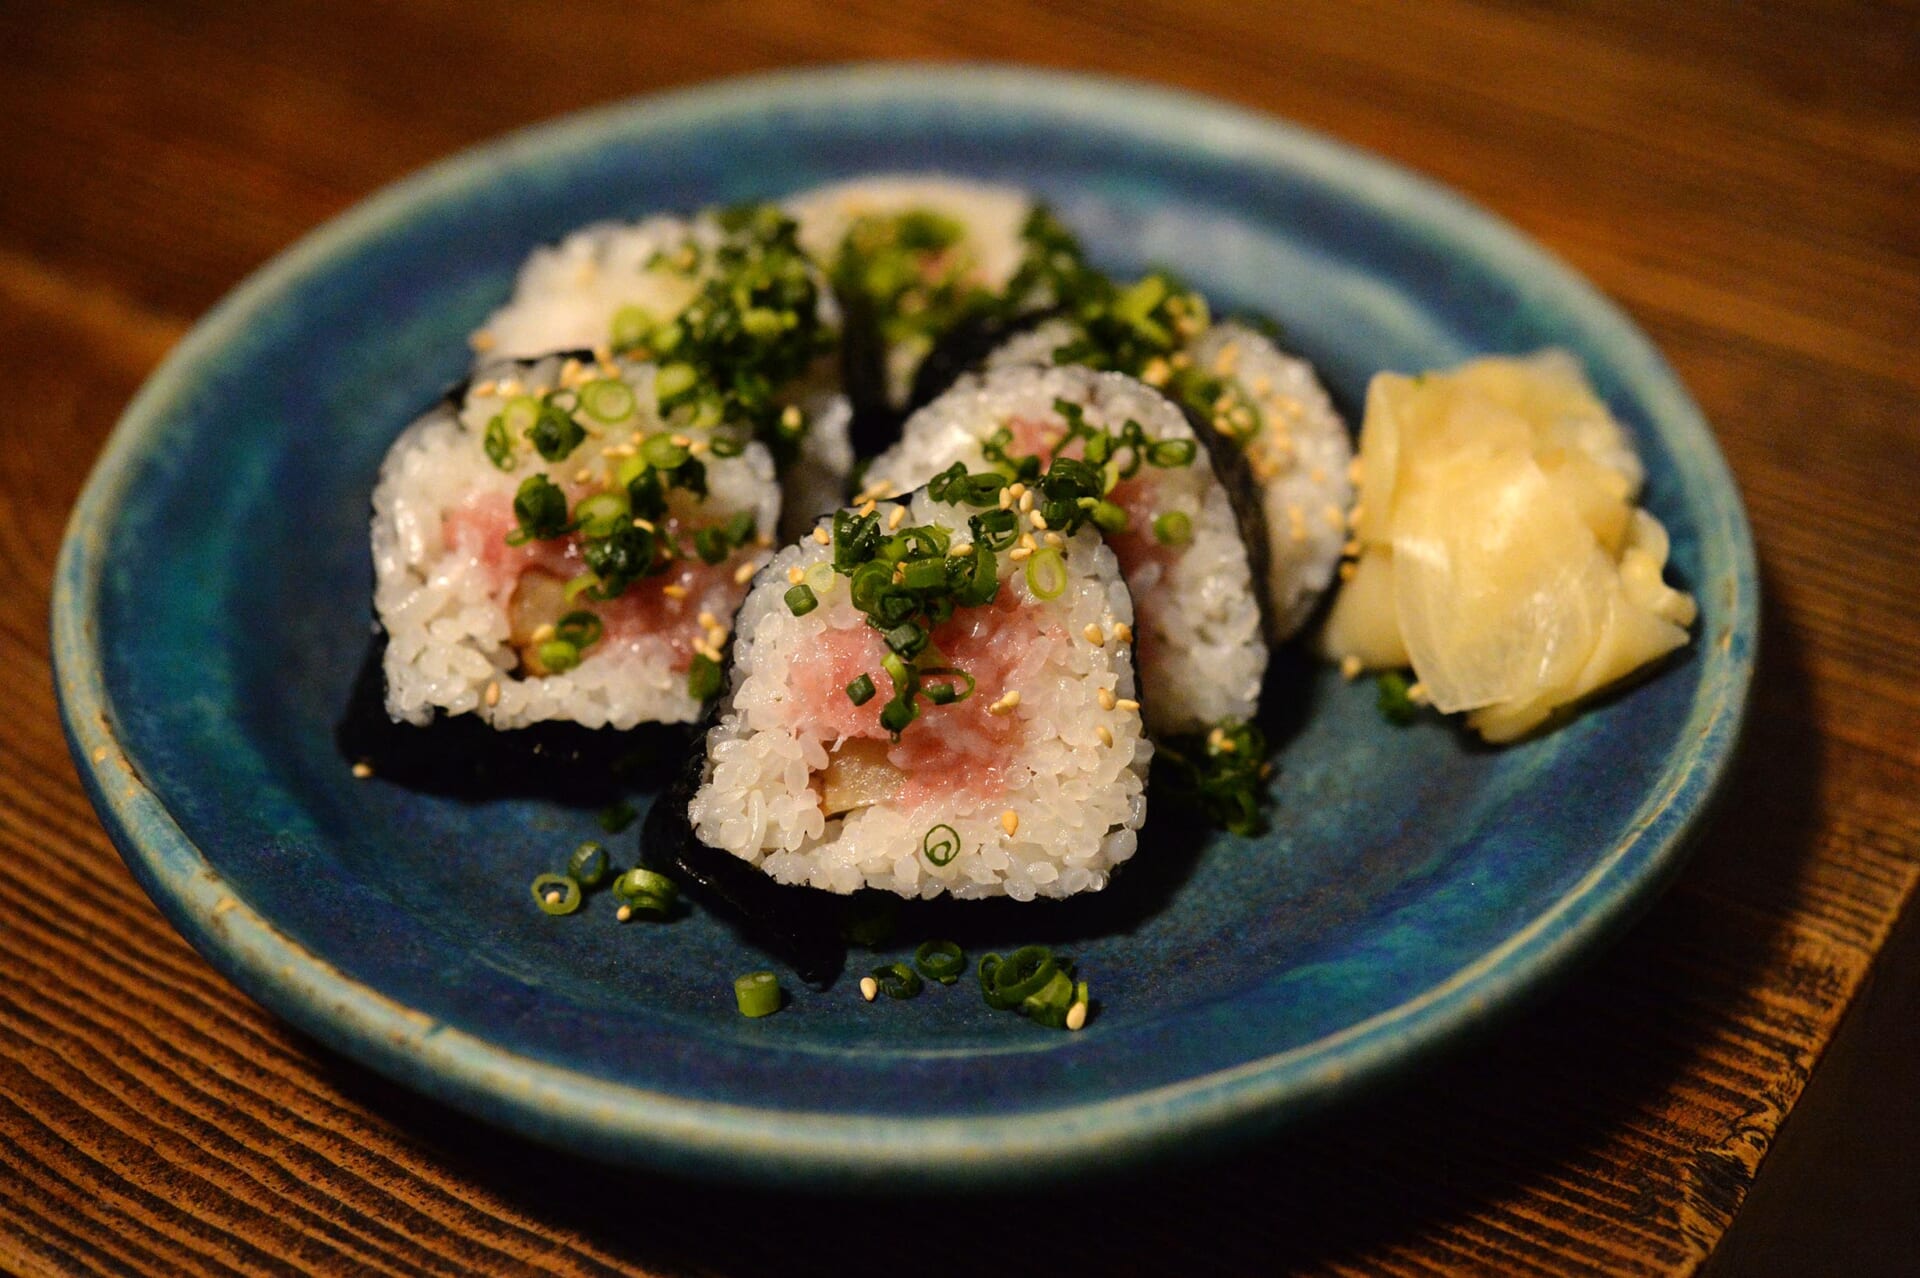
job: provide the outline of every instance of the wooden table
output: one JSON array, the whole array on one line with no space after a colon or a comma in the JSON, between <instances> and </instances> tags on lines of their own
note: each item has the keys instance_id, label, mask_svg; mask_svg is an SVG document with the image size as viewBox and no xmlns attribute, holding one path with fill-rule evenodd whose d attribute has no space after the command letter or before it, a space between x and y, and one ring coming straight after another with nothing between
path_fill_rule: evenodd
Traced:
<instances>
[{"instance_id":1,"label":"wooden table","mask_svg":"<svg viewBox=\"0 0 1920 1278\"><path fill-rule=\"evenodd\" d=\"M1804 7L1768 14L1664 3L1260 6L1090 3L1069 14L982 0L936 15L876 2L569 7L444 1L173 5L80 1L0 8L0 362L9 388L0 473L0 869L0 1266L31 1272L323 1269L342 1272L1054 1270L1082 1264L1116 1271L1694 1271L1717 1248L1882 951L1920 873L1920 572L1920 32L1912 15ZM505 128L621 96L779 64L898 57L1023 59L1165 80L1282 115L1429 172L1518 223L1618 298L1667 353L1714 423L1752 511L1766 579L1764 654L1747 749L1721 818L1681 881L1625 940L1491 1039L1399 1087L1239 1157L1079 1198L1064 1228L1006 1227L993 1205L954 1204L955 1230L931 1212L723 1191L603 1170L521 1144L419 1100L288 1031L214 975L132 887L81 793L56 724L45 639L49 574L69 506L120 407L197 314L292 239L394 177ZM1844 1167L1816 1168L1759 1235L1786 1238L1844 1188ZM1894 1062L1903 1092L1832 1106L1843 1122L1911 1112L1917 1065ZM1915 1232L1877 1210L1851 1221L1849 1264ZM1910 1159L1870 1178L1913 1201ZM1877 1023L1913 1024L1910 1002Z\"/></svg>"}]
</instances>

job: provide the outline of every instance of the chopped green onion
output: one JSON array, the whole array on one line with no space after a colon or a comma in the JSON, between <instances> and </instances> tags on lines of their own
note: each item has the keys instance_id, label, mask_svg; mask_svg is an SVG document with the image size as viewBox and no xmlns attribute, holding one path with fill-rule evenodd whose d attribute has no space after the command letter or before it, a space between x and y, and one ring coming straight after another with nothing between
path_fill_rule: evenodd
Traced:
<instances>
[{"instance_id":1,"label":"chopped green onion","mask_svg":"<svg viewBox=\"0 0 1920 1278\"><path fill-rule=\"evenodd\" d=\"M656 374L654 388L656 396L663 404L685 394L694 388L698 380L698 371L689 364L676 362L661 367Z\"/></svg>"},{"instance_id":2,"label":"chopped green onion","mask_svg":"<svg viewBox=\"0 0 1920 1278\"><path fill-rule=\"evenodd\" d=\"M918 995L923 989L923 982L919 974L905 963L897 961L874 968L870 974L887 996L893 999L909 999Z\"/></svg>"},{"instance_id":3,"label":"chopped green onion","mask_svg":"<svg viewBox=\"0 0 1920 1278\"><path fill-rule=\"evenodd\" d=\"M678 888L673 879L636 866L615 877L611 887L612 894L633 912L665 917L671 913L678 896Z\"/></svg>"},{"instance_id":4,"label":"chopped green onion","mask_svg":"<svg viewBox=\"0 0 1920 1278\"><path fill-rule=\"evenodd\" d=\"M512 440L502 415L496 414L489 422L484 437L484 449L491 462L500 470L511 470L514 465Z\"/></svg>"},{"instance_id":5,"label":"chopped green onion","mask_svg":"<svg viewBox=\"0 0 1920 1278\"><path fill-rule=\"evenodd\" d=\"M824 595L831 591L835 578L832 564L823 561L812 565L805 572L806 584L818 595Z\"/></svg>"},{"instance_id":6,"label":"chopped green onion","mask_svg":"<svg viewBox=\"0 0 1920 1278\"><path fill-rule=\"evenodd\" d=\"M524 433L542 457L549 461L561 461L567 458L586 437L584 430L569 413L554 405L542 405L537 419Z\"/></svg>"},{"instance_id":7,"label":"chopped green onion","mask_svg":"<svg viewBox=\"0 0 1920 1278\"><path fill-rule=\"evenodd\" d=\"M519 526L505 537L509 545L518 545L530 540L543 540L563 535L570 530L565 494L543 474L536 473L523 481L517 490L512 506Z\"/></svg>"},{"instance_id":8,"label":"chopped green onion","mask_svg":"<svg viewBox=\"0 0 1920 1278\"><path fill-rule=\"evenodd\" d=\"M1152 526L1155 539L1166 546L1180 546L1189 543L1192 538L1192 525L1190 517L1182 511L1171 511L1160 515L1154 521Z\"/></svg>"},{"instance_id":9,"label":"chopped green onion","mask_svg":"<svg viewBox=\"0 0 1920 1278\"><path fill-rule=\"evenodd\" d=\"M1130 524L1129 514L1124 508L1109 500L1100 499L1091 507L1090 516L1093 523L1105 534L1114 535L1125 532Z\"/></svg>"},{"instance_id":10,"label":"chopped green onion","mask_svg":"<svg viewBox=\"0 0 1920 1278\"><path fill-rule=\"evenodd\" d=\"M607 876L610 870L610 858L604 846L596 841L589 840L581 843L569 857L568 872L583 888L596 888Z\"/></svg>"},{"instance_id":11,"label":"chopped green onion","mask_svg":"<svg viewBox=\"0 0 1920 1278\"><path fill-rule=\"evenodd\" d=\"M981 957L976 970L983 997L988 1004L994 1008L1004 1010L1007 1005L999 1001L994 988L994 983L998 970L1004 961L998 953L989 953Z\"/></svg>"},{"instance_id":12,"label":"chopped green onion","mask_svg":"<svg viewBox=\"0 0 1920 1278\"><path fill-rule=\"evenodd\" d=\"M624 523L630 521L630 500L624 491L599 492L582 500L574 508L574 520L584 535L590 538L605 538L610 536Z\"/></svg>"},{"instance_id":13,"label":"chopped green onion","mask_svg":"<svg viewBox=\"0 0 1920 1278\"><path fill-rule=\"evenodd\" d=\"M641 455L649 465L661 470L674 470L690 459L688 449L674 442L671 435L662 433L649 436L641 446Z\"/></svg>"},{"instance_id":14,"label":"chopped green onion","mask_svg":"<svg viewBox=\"0 0 1920 1278\"><path fill-rule=\"evenodd\" d=\"M545 913L556 916L570 914L579 908L582 898L580 884L568 875L547 873L537 876L531 883L531 894L536 903Z\"/></svg>"},{"instance_id":15,"label":"chopped green onion","mask_svg":"<svg viewBox=\"0 0 1920 1278\"><path fill-rule=\"evenodd\" d=\"M753 511L743 510L732 516L723 527L724 536L735 546L744 545L752 539L756 530L756 517Z\"/></svg>"},{"instance_id":16,"label":"chopped green onion","mask_svg":"<svg viewBox=\"0 0 1920 1278\"><path fill-rule=\"evenodd\" d=\"M597 614L584 610L578 610L565 614L556 624L556 637L582 650L586 649L599 640L604 632L604 626Z\"/></svg>"},{"instance_id":17,"label":"chopped green onion","mask_svg":"<svg viewBox=\"0 0 1920 1278\"><path fill-rule=\"evenodd\" d=\"M873 679L867 673L862 673L846 685L846 695L855 706L863 705L877 694Z\"/></svg>"},{"instance_id":18,"label":"chopped green onion","mask_svg":"<svg viewBox=\"0 0 1920 1278\"><path fill-rule=\"evenodd\" d=\"M549 674L562 674L578 666L581 660L581 653L577 646L563 639L556 638L537 645L536 657Z\"/></svg>"},{"instance_id":19,"label":"chopped green onion","mask_svg":"<svg viewBox=\"0 0 1920 1278\"><path fill-rule=\"evenodd\" d=\"M503 407L500 417L504 428L512 438L526 436L537 423L544 407L542 401L536 397L521 395L509 399Z\"/></svg>"},{"instance_id":20,"label":"chopped green onion","mask_svg":"<svg viewBox=\"0 0 1920 1278\"><path fill-rule=\"evenodd\" d=\"M694 535L694 543L696 552L703 562L711 565L721 563L731 551L724 529L709 527L697 530Z\"/></svg>"},{"instance_id":21,"label":"chopped green onion","mask_svg":"<svg viewBox=\"0 0 1920 1278\"><path fill-rule=\"evenodd\" d=\"M993 979L993 994L1000 1000L1002 1006L1014 1006L1046 986L1059 971L1059 964L1047 946L1029 945L1016 950L997 966Z\"/></svg>"},{"instance_id":22,"label":"chopped green onion","mask_svg":"<svg viewBox=\"0 0 1920 1278\"><path fill-rule=\"evenodd\" d=\"M756 971L735 978L734 988L738 1009L742 1015L751 1018L763 1017L778 1011L781 1005L782 995L777 976L772 971Z\"/></svg>"},{"instance_id":23,"label":"chopped green onion","mask_svg":"<svg viewBox=\"0 0 1920 1278\"><path fill-rule=\"evenodd\" d=\"M897 736L918 716L917 708L911 702L895 699L888 702L882 709L880 716L881 726Z\"/></svg>"},{"instance_id":24,"label":"chopped green onion","mask_svg":"<svg viewBox=\"0 0 1920 1278\"><path fill-rule=\"evenodd\" d=\"M966 968L965 953L957 943L947 940L925 942L917 948L913 960L914 965L922 975L943 985L954 985Z\"/></svg>"},{"instance_id":25,"label":"chopped green onion","mask_svg":"<svg viewBox=\"0 0 1920 1278\"><path fill-rule=\"evenodd\" d=\"M613 315L611 327L611 344L616 348L630 348L643 342L653 326L653 319L647 311L636 305L627 305L622 307Z\"/></svg>"},{"instance_id":26,"label":"chopped green onion","mask_svg":"<svg viewBox=\"0 0 1920 1278\"><path fill-rule=\"evenodd\" d=\"M591 572L586 572L569 579L563 587L563 599L569 604L575 603L581 593L601 585L599 577Z\"/></svg>"},{"instance_id":27,"label":"chopped green onion","mask_svg":"<svg viewBox=\"0 0 1920 1278\"><path fill-rule=\"evenodd\" d=\"M944 866L951 863L960 850L960 839L957 831L952 827L943 823L930 828L923 838L923 853L934 866Z\"/></svg>"},{"instance_id":28,"label":"chopped green onion","mask_svg":"<svg viewBox=\"0 0 1920 1278\"><path fill-rule=\"evenodd\" d=\"M887 631L882 637L888 647L903 658L910 660L918 655L925 647L929 639L929 631L913 621L907 621Z\"/></svg>"},{"instance_id":29,"label":"chopped green onion","mask_svg":"<svg viewBox=\"0 0 1920 1278\"><path fill-rule=\"evenodd\" d=\"M1397 671L1386 671L1377 676L1377 704L1379 712L1389 722L1397 726L1406 726L1415 721L1419 710L1409 695L1410 687L1404 676Z\"/></svg>"},{"instance_id":30,"label":"chopped green onion","mask_svg":"<svg viewBox=\"0 0 1920 1278\"><path fill-rule=\"evenodd\" d=\"M1022 1014L1039 1024L1054 1028L1065 1028L1068 1013L1074 1003L1075 983L1066 972L1056 969L1041 988L1021 1000L1019 1006Z\"/></svg>"},{"instance_id":31,"label":"chopped green onion","mask_svg":"<svg viewBox=\"0 0 1920 1278\"><path fill-rule=\"evenodd\" d=\"M622 380L607 378L589 382L579 390L581 408L597 421L610 424L622 421L633 413L637 402L634 393Z\"/></svg>"},{"instance_id":32,"label":"chopped green onion","mask_svg":"<svg viewBox=\"0 0 1920 1278\"><path fill-rule=\"evenodd\" d=\"M817 609L819 601L813 590L805 584L795 584L784 593L784 600L792 615L797 617L806 615ZM872 690L869 680L869 696Z\"/></svg>"},{"instance_id":33,"label":"chopped green onion","mask_svg":"<svg viewBox=\"0 0 1920 1278\"><path fill-rule=\"evenodd\" d=\"M619 834L629 827L637 817L636 809L628 802L622 801L610 806L602 811L597 818L601 829L609 834Z\"/></svg>"},{"instance_id":34,"label":"chopped green onion","mask_svg":"<svg viewBox=\"0 0 1920 1278\"><path fill-rule=\"evenodd\" d=\"M718 664L702 654L696 653L690 662L688 676L688 693L697 701L706 701L719 693L722 686L722 672Z\"/></svg>"},{"instance_id":35,"label":"chopped green onion","mask_svg":"<svg viewBox=\"0 0 1920 1278\"><path fill-rule=\"evenodd\" d=\"M1191 439L1169 439L1152 442L1147 451L1147 461L1156 467L1169 468L1185 467L1193 463L1197 455L1197 443Z\"/></svg>"},{"instance_id":36,"label":"chopped green onion","mask_svg":"<svg viewBox=\"0 0 1920 1278\"><path fill-rule=\"evenodd\" d=\"M1064 560L1059 550L1050 546L1039 550L1028 559L1025 568L1025 580L1030 591L1040 600L1050 600L1060 597L1069 582Z\"/></svg>"},{"instance_id":37,"label":"chopped green onion","mask_svg":"<svg viewBox=\"0 0 1920 1278\"><path fill-rule=\"evenodd\" d=\"M930 666L918 672L921 691L937 705L944 705L964 700L971 696L977 687L977 681L970 673L953 667L941 666Z\"/></svg>"}]
</instances>

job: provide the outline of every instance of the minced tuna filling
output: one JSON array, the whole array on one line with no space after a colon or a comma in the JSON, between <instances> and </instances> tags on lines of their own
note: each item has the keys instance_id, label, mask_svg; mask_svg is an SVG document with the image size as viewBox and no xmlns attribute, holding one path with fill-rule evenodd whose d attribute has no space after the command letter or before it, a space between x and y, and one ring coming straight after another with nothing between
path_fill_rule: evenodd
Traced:
<instances>
[{"instance_id":1,"label":"minced tuna filling","mask_svg":"<svg viewBox=\"0 0 1920 1278\"><path fill-rule=\"evenodd\" d=\"M1006 793L1021 753L1025 724L1018 714L990 709L1007 692L1038 676L1054 652L1071 648L1070 638L1004 586L995 604L961 610L931 633L941 664L966 671L977 681L974 693L965 699L942 706L921 702L921 714L894 740L878 718L891 686L880 665L887 649L880 635L867 625L825 630L814 653L788 670L796 723L827 747L830 765L811 779L828 817L883 801L910 812L925 804L988 801ZM853 705L845 688L864 673L879 691L863 705Z\"/></svg>"},{"instance_id":2,"label":"minced tuna filling","mask_svg":"<svg viewBox=\"0 0 1920 1278\"><path fill-rule=\"evenodd\" d=\"M697 559L679 559L666 572L635 581L618 597L603 602L582 597L565 601L564 583L586 571L578 535L509 545L505 537L517 527L508 496L496 493L474 498L443 516L443 539L450 552L476 561L487 575L491 596L507 615L511 642L521 654L523 674L542 675L534 655L533 633L577 609L588 609L601 618L605 634L588 656L650 641L664 646L670 656L669 669L684 674L706 630L699 620L702 613L731 619L746 594L747 584L736 580L737 569L751 554L743 548L714 566ZM671 515L661 526L676 542L693 530Z\"/></svg>"}]
</instances>

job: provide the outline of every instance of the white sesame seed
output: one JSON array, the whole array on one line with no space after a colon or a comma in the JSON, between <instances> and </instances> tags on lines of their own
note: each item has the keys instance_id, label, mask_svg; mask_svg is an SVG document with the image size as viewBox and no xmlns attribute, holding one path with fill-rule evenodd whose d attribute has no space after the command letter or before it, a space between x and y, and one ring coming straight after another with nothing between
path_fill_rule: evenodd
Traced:
<instances>
[{"instance_id":1,"label":"white sesame seed","mask_svg":"<svg viewBox=\"0 0 1920 1278\"><path fill-rule=\"evenodd\" d=\"M1065 544L1065 540L1059 532L1051 531L1046 533L1044 540L1047 545L1054 548L1062 548Z\"/></svg>"},{"instance_id":2,"label":"white sesame seed","mask_svg":"<svg viewBox=\"0 0 1920 1278\"><path fill-rule=\"evenodd\" d=\"M496 344L496 339L491 333L485 330L478 330L469 335L469 346L476 351L486 351L492 349Z\"/></svg>"},{"instance_id":3,"label":"white sesame seed","mask_svg":"<svg viewBox=\"0 0 1920 1278\"><path fill-rule=\"evenodd\" d=\"M622 904L616 912L616 917L617 921L624 923L629 921L632 917L633 913L631 906Z\"/></svg>"},{"instance_id":4,"label":"white sesame seed","mask_svg":"<svg viewBox=\"0 0 1920 1278\"><path fill-rule=\"evenodd\" d=\"M1076 1002L1068 1010L1065 1020L1065 1026L1070 1031L1078 1031L1083 1028L1087 1020L1088 1006L1085 1002Z\"/></svg>"},{"instance_id":5,"label":"white sesame seed","mask_svg":"<svg viewBox=\"0 0 1920 1278\"><path fill-rule=\"evenodd\" d=\"M1014 500L1009 489L1004 488L1000 490L998 498L998 507L1003 510L1011 509Z\"/></svg>"},{"instance_id":6,"label":"white sesame seed","mask_svg":"<svg viewBox=\"0 0 1920 1278\"><path fill-rule=\"evenodd\" d=\"M1103 746L1110 747L1115 743L1111 730L1104 725L1098 725L1095 730L1095 734Z\"/></svg>"},{"instance_id":7,"label":"white sesame seed","mask_svg":"<svg viewBox=\"0 0 1920 1278\"><path fill-rule=\"evenodd\" d=\"M1023 482L1016 481L1010 485L1005 490L1012 499L1017 500L1026 494L1028 490Z\"/></svg>"},{"instance_id":8,"label":"white sesame seed","mask_svg":"<svg viewBox=\"0 0 1920 1278\"><path fill-rule=\"evenodd\" d=\"M756 566L750 561L741 563L734 573L733 577L734 583L743 585L749 582L755 574Z\"/></svg>"},{"instance_id":9,"label":"white sesame seed","mask_svg":"<svg viewBox=\"0 0 1920 1278\"><path fill-rule=\"evenodd\" d=\"M1030 491L1025 491L1018 499L1018 508L1023 513L1032 513L1034 505L1034 494Z\"/></svg>"},{"instance_id":10,"label":"white sesame seed","mask_svg":"<svg viewBox=\"0 0 1920 1278\"><path fill-rule=\"evenodd\" d=\"M1357 573L1357 561L1347 560L1339 564L1338 575L1341 581L1348 582L1352 580Z\"/></svg>"},{"instance_id":11,"label":"white sesame seed","mask_svg":"<svg viewBox=\"0 0 1920 1278\"><path fill-rule=\"evenodd\" d=\"M1429 700L1429 695L1422 682L1416 681L1409 686L1406 693L1408 700L1417 705L1427 704Z\"/></svg>"},{"instance_id":12,"label":"white sesame seed","mask_svg":"<svg viewBox=\"0 0 1920 1278\"><path fill-rule=\"evenodd\" d=\"M354 762L351 768L351 774L358 779L367 779L373 775L373 769L370 764L364 761Z\"/></svg>"},{"instance_id":13,"label":"white sesame seed","mask_svg":"<svg viewBox=\"0 0 1920 1278\"><path fill-rule=\"evenodd\" d=\"M1087 641L1097 647L1104 647L1107 638L1099 625L1089 622L1083 629L1083 635Z\"/></svg>"},{"instance_id":14,"label":"white sesame seed","mask_svg":"<svg viewBox=\"0 0 1920 1278\"><path fill-rule=\"evenodd\" d=\"M683 434L675 434L670 437L670 443L681 448L689 448L693 442L691 438Z\"/></svg>"},{"instance_id":15,"label":"white sesame seed","mask_svg":"<svg viewBox=\"0 0 1920 1278\"><path fill-rule=\"evenodd\" d=\"M1115 703L1116 709L1126 712L1137 712L1140 708L1140 704L1136 699L1128 698L1118 698Z\"/></svg>"},{"instance_id":16,"label":"white sesame seed","mask_svg":"<svg viewBox=\"0 0 1920 1278\"><path fill-rule=\"evenodd\" d=\"M1113 635L1116 640L1123 643L1132 643L1134 639L1133 629L1127 623L1118 622L1112 626Z\"/></svg>"},{"instance_id":17,"label":"white sesame seed","mask_svg":"<svg viewBox=\"0 0 1920 1278\"><path fill-rule=\"evenodd\" d=\"M875 1001L879 991L879 987L875 978L868 976L862 978L859 985L860 992L864 1000L870 1003Z\"/></svg>"},{"instance_id":18,"label":"white sesame seed","mask_svg":"<svg viewBox=\"0 0 1920 1278\"><path fill-rule=\"evenodd\" d=\"M1002 811L1000 818L1000 824L1007 835L1012 836L1016 834L1019 826L1019 814L1013 809L1009 808Z\"/></svg>"},{"instance_id":19,"label":"white sesame seed","mask_svg":"<svg viewBox=\"0 0 1920 1278\"><path fill-rule=\"evenodd\" d=\"M1030 558L1034 553L1034 549L1026 546L1018 546L1009 552L1008 556L1011 561L1020 562Z\"/></svg>"},{"instance_id":20,"label":"white sesame seed","mask_svg":"<svg viewBox=\"0 0 1920 1278\"><path fill-rule=\"evenodd\" d=\"M679 599L685 598L688 592L686 587L676 582L662 586L662 593L670 598Z\"/></svg>"},{"instance_id":21,"label":"white sesame seed","mask_svg":"<svg viewBox=\"0 0 1920 1278\"><path fill-rule=\"evenodd\" d=\"M1040 531L1047 531L1048 525L1042 513L1038 511L1033 511L1030 515L1030 521L1033 528Z\"/></svg>"},{"instance_id":22,"label":"white sesame seed","mask_svg":"<svg viewBox=\"0 0 1920 1278\"><path fill-rule=\"evenodd\" d=\"M796 565L788 568L786 576L790 584L800 584L804 582L805 578L805 573L803 569Z\"/></svg>"},{"instance_id":23,"label":"white sesame seed","mask_svg":"<svg viewBox=\"0 0 1920 1278\"><path fill-rule=\"evenodd\" d=\"M871 516L877 511L877 504L874 500L871 499L861 504L858 510L858 514L863 517Z\"/></svg>"},{"instance_id":24,"label":"white sesame seed","mask_svg":"<svg viewBox=\"0 0 1920 1278\"><path fill-rule=\"evenodd\" d=\"M487 686L484 695L485 704L490 707L496 706L501 698L501 688L498 681L490 681Z\"/></svg>"},{"instance_id":25,"label":"white sesame seed","mask_svg":"<svg viewBox=\"0 0 1920 1278\"><path fill-rule=\"evenodd\" d=\"M703 628L710 629L715 627L720 623L711 611L704 610L697 614L696 623Z\"/></svg>"},{"instance_id":26,"label":"white sesame seed","mask_svg":"<svg viewBox=\"0 0 1920 1278\"><path fill-rule=\"evenodd\" d=\"M1365 667L1359 655L1349 654L1341 658L1340 671L1343 677L1350 681L1357 678Z\"/></svg>"},{"instance_id":27,"label":"white sesame seed","mask_svg":"<svg viewBox=\"0 0 1920 1278\"><path fill-rule=\"evenodd\" d=\"M639 517L635 517L632 521L632 526L639 529L649 532L656 532L656 526L649 520Z\"/></svg>"},{"instance_id":28,"label":"white sesame seed","mask_svg":"<svg viewBox=\"0 0 1920 1278\"><path fill-rule=\"evenodd\" d=\"M554 638L556 633L556 627L551 623L543 623L534 630L530 638L532 643L537 644L544 643Z\"/></svg>"},{"instance_id":29,"label":"white sesame seed","mask_svg":"<svg viewBox=\"0 0 1920 1278\"><path fill-rule=\"evenodd\" d=\"M898 529L907 516L907 509L903 506L895 506L888 517L887 526L890 532Z\"/></svg>"},{"instance_id":30,"label":"white sesame seed","mask_svg":"<svg viewBox=\"0 0 1920 1278\"><path fill-rule=\"evenodd\" d=\"M1114 709L1117 703L1116 697L1112 690L1105 688L1100 688L1097 694L1097 699L1102 709L1110 711Z\"/></svg>"},{"instance_id":31,"label":"white sesame seed","mask_svg":"<svg viewBox=\"0 0 1920 1278\"><path fill-rule=\"evenodd\" d=\"M816 526L812 534L812 539L817 543L823 545L827 545L831 543L831 535L825 528Z\"/></svg>"}]
</instances>

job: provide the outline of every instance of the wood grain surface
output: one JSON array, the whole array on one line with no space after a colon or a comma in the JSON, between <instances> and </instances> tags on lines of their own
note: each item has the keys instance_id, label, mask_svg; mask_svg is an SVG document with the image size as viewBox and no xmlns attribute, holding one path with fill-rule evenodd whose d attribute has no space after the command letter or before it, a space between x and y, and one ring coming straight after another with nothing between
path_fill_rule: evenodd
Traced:
<instances>
[{"instance_id":1,"label":"wood grain surface","mask_svg":"<svg viewBox=\"0 0 1920 1278\"><path fill-rule=\"evenodd\" d=\"M0 1037L0 1265L23 1273L762 1273L912 1271L1690 1273L1714 1251L1920 876L1920 358L1920 21L1910 9L1691 5L1088 3L1044 8L1003 0L933 10L878 3L402 3L137 4L0 5L0 383L9 387L0 462ZM1765 577L1763 658L1748 745L1722 814L1680 882L1622 942L1494 1035L1426 1073L1236 1157L1066 1194L1055 1219L994 1201L870 1204L725 1190L606 1170L474 1126L322 1050L245 1001L175 935L129 880L82 795L56 723L46 641L49 576L68 510L112 422L140 382L198 314L291 240L392 178L500 130L608 99L758 68L874 57L1015 59L1151 78L1264 109L1384 154L1461 189L1540 239L1622 303L1668 355L1713 422L1753 515Z\"/></svg>"}]
</instances>

